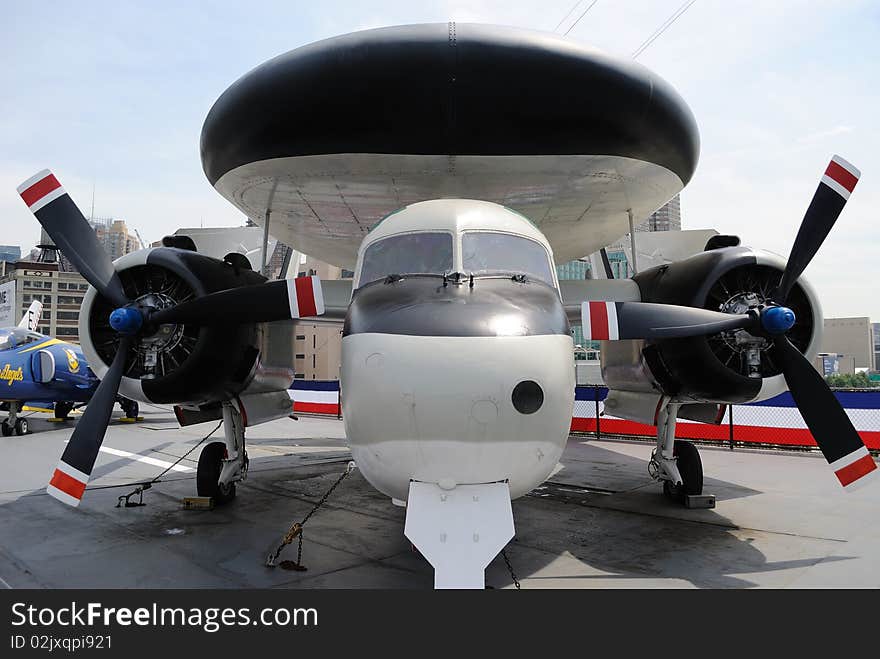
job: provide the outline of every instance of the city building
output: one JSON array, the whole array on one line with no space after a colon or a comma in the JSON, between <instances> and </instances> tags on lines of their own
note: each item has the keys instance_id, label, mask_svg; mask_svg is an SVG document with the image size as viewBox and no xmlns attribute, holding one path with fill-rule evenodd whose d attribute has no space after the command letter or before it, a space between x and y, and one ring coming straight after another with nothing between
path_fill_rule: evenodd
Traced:
<instances>
[{"instance_id":1,"label":"city building","mask_svg":"<svg viewBox=\"0 0 880 659\"><path fill-rule=\"evenodd\" d=\"M7 291L7 295L14 299L11 316L11 323L5 318L3 324L17 324L34 299L43 302L43 313L38 332L72 342L79 342L78 321L83 297L89 286L82 276L76 272L59 270L59 263L19 261L14 264L6 262L0 263L0 290Z\"/></svg>"},{"instance_id":2,"label":"city building","mask_svg":"<svg viewBox=\"0 0 880 659\"><path fill-rule=\"evenodd\" d=\"M591 279L592 275L590 262L588 258L583 258L570 261L556 266L557 276L559 280L576 280ZM591 345L585 345L582 329L581 325L572 325L571 332L575 345L580 345L585 348L598 347L598 342L587 342Z\"/></svg>"},{"instance_id":3,"label":"city building","mask_svg":"<svg viewBox=\"0 0 880 659\"><path fill-rule=\"evenodd\" d=\"M21 250L20 246L4 245L0 245L0 261L15 262L21 258Z\"/></svg>"},{"instance_id":4,"label":"city building","mask_svg":"<svg viewBox=\"0 0 880 659\"><path fill-rule=\"evenodd\" d=\"M140 242L135 232L129 230L124 220L118 219L108 219L104 220L93 220L91 223L98 237L107 252L114 260L141 248Z\"/></svg>"},{"instance_id":5,"label":"city building","mask_svg":"<svg viewBox=\"0 0 880 659\"><path fill-rule=\"evenodd\" d=\"M876 366L875 357L875 339L872 325L868 317L853 317L851 318L825 318L824 323L824 333L820 350L823 353L835 354L849 356L854 359L854 368L859 369L875 370Z\"/></svg>"},{"instance_id":6,"label":"city building","mask_svg":"<svg viewBox=\"0 0 880 659\"><path fill-rule=\"evenodd\" d=\"M681 211L680 196L676 195L669 202L653 213L649 218L642 222L636 227L636 231L660 231L681 230Z\"/></svg>"},{"instance_id":7,"label":"city building","mask_svg":"<svg viewBox=\"0 0 880 659\"><path fill-rule=\"evenodd\" d=\"M130 232L124 220L108 218L98 218L88 220L108 255L114 260L131 252L141 249L142 245L134 230ZM41 232L40 244L30 252L27 260L33 262L58 263L60 271L75 272L76 270L67 257L55 245L44 229Z\"/></svg>"}]
</instances>

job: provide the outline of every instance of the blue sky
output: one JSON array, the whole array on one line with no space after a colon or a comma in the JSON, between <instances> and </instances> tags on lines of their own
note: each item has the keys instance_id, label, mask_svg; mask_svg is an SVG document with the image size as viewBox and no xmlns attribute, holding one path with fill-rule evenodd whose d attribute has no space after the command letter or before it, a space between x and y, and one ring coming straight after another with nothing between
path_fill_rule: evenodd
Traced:
<instances>
[{"instance_id":1,"label":"blue sky","mask_svg":"<svg viewBox=\"0 0 880 659\"><path fill-rule=\"evenodd\" d=\"M3 229L0 243L33 246L40 229L15 193L16 185L42 167L52 167L87 215L95 183L95 215L125 218L151 242L181 226L240 225L243 216L211 189L201 170L197 145L202 122L212 103L237 77L270 57L315 40L363 28L405 23L455 20L508 24L552 31L575 0L475 0L471 2L300 2L44 2L7 5L0 33L0 219ZM702 154L696 176L682 195L685 228L712 228L741 235L746 243L786 254L829 155L839 153L862 169L863 177L841 219L807 273L818 290L827 316L868 315L880 322L879 282L880 130L876 121L880 102L880 3L863 0L782 0L778 2L700 0L638 59L671 82L689 103L701 128ZM600 0L568 36L616 54L628 57L684 0Z\"/></svg>"}]
</instances>

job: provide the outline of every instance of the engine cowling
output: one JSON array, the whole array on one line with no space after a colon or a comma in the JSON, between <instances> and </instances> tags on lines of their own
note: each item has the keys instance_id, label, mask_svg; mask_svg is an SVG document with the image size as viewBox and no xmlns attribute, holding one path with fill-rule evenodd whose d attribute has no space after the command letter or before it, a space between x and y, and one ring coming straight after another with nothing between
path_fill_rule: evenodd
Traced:
<instances>
[{"instance_id":1,"label":"engine cowling","mask_svg":"<svg viewBox=\"0 0 880 659\"><path fill-rule=\"evenodd\" d=\"M132 343L119 390L122 396L146 402L198 404L229 399L238 395L287 390L294 377L292 322L197 325L193 324L160 324L152 334L140 333ZM212 292L265 282L265 277L247 268L184 249L161 247L130 253L113 262L129 298L160 310ZM90 366L99 378L103 378L117 350L119 335L110 327L109 318L114 306L90 287L84 297L79 320L79 331L82 348Z\"/></svg>"},{"instance_id":2,"label":"engine cowling","mask_svg":"<svg viewBox=\"0 0 880 659\"><path fill-rule=\"evenodd\" d=\"M753 336L743 329L706 336L652 341L624 341L602 342L602 368L605 381L614 390L665 394L686 401L738 403L767 399L787 389L781 370L774 360L772 345L767 338ZM786 259L772 252L745 247L729 247L702 252L686 259L646 270L632 277L640 289L641 301L698 307L730 313L742 313L764 304L778 284ZM788 335L790 341L809 358L815 356L820 346L823 321L821 306L811 285L802 276L793 289L787 304L797 315L797 322Z\"/></svg>"}]
</instances>

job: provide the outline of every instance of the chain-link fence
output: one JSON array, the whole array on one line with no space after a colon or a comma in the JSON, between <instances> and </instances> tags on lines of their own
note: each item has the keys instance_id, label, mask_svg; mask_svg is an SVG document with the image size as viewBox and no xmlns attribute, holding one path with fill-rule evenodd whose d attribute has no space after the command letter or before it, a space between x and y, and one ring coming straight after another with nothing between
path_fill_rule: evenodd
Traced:
<instances>
[{"instance_id":1,"label":"chain-link fence","mask_svg":"<svg viewBox=\"0 0 880 659\"><path fill-rule=\"evenodd\" d=\"M675 437L728 444L732 448L737 445L756 445L803 447L816 447L815 443L790 394L786 392L763 402L728 406L719 424L710 424L678 419ZM653 438L656 434L656 427L605 414L604 403L609 390L601 385L577 386L571 431L611 437ZM833 391L869 450L880 450L880 389L857 390L844 389Z\"/></svg>"},{"instance_id":2,"label":"chain-link fence","mask_svg":"<svg viewBox=\"0 0 880 659\"><path fill-rule=\"evenodd\" d=\"M676 437L708 442L724 443L732 447L739 445L758 445L800 447L816 447L812 437L790 394L786 392L764 402L728 406L718 425L679 419L676 428ZM578 433L585 433L600 437L654 438L656 434L656 427L605 414L604 404L609 389L599 385L579 385L576 389L571 431ZM880 389L854 390L835 390L835 395L843 407L869 449L880 450ZM293 412L341 417L339 381L310 381L298 380L293 383L291 394L294 401Z\"/></svg>"}]
</instances>

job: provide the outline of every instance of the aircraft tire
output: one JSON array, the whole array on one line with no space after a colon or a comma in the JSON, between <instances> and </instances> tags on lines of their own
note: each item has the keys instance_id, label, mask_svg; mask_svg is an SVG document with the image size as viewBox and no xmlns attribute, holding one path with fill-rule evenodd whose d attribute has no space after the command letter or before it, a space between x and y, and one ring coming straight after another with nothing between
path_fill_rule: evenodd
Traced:
<instances>
[{"instance_id":1,"label":"aircraft tire","mask_svg":"<svg viewBox=\"0 0 880 659\"><path fill-rule=\"evenodd\" d=\"M205 446L200 455L197 470L197 492L200 497L212 497L216 504L228 503L236 496L236 487L234 482L226 486L221 486L218 481L222 468L226 447L224 442L212 442Z\"/></svg>"},{"instance_id":2,"label":"aircraft tire","mask_svg":"<svg viewBox=\"0 0 880 659\"><path fill-rule=\"evenodd\" d=\"M0 426L0 430L2 430L2 436L6 437L7 436L11 436L13 432L13 428L8 423L5 419Z\"/></svg>"},{"instance_id":3,"label":"aircraft tire","mask_svg":"<svg viewBox=\"0 0 880 659\"><path fill-rule=\"evenodd\" d=\"M28 431L28 421L22 418L17 420L15 424L14 428L16 435L21 436L26 435Z\"/></svg>"},{"instance_id":4,"label":"aircraft tire","mask_svg":"<svg viewBox=\"0 0 880 659\"><path fill-rule=\"evenodd\" d=\"M701 459L695 445L691 442L683 440L674 440L673 454L677 459L677 465L683 480L682 484L674 485L668 481L663 481L663 492L671 500L683 504L686 495L697 495L702 494L703 486L703 472Z\"/></svg>"}]
</instances>

